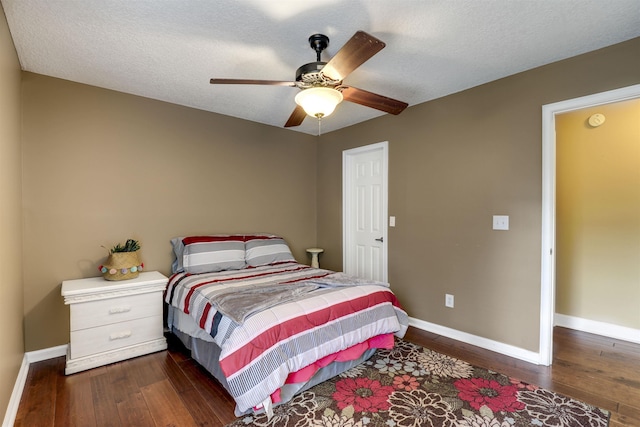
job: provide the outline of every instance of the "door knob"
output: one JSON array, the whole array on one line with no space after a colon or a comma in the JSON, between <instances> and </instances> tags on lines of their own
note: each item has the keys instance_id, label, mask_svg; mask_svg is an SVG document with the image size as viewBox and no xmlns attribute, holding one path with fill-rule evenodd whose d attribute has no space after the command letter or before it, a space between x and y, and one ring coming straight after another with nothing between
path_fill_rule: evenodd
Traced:
<instances>
[{"instance_id":1,"label":"door knob","mask_svg":"<svg viewBox=\"0 0 640 427\"><path fill-rule=\"evenodd\" d=\"M383 237L381 237L376 239L374 240L376 241L383 242Z\"/></svg>"}]
</instances>

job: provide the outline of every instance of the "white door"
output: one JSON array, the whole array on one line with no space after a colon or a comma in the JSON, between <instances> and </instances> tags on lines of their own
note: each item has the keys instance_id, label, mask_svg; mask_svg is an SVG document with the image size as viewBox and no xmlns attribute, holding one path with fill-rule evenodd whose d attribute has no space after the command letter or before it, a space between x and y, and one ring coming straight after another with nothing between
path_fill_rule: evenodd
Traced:
<instances>
[{"instance_id":1,"label":"white door","mask_svg":"<svg viewBox=\"0 0 640 427\"><path fill-rule=\"evenodd\" d=\"M348 274L380 281L387 281L387 209L388 143L383 142L349 150L343 151L343 235L344 271Z\"/></svg>"}]
</instances>

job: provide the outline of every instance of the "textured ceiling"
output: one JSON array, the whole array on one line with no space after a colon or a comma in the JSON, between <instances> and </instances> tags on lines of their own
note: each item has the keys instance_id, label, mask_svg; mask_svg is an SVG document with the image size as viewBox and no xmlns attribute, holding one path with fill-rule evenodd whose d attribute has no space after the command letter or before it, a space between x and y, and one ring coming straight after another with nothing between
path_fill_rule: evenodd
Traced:
<instances>
[{"instance_id":1,"label":"textured ceiling","mask_svg":"<svg viewBox=\"0 0 640 427\"><path fill-rule=\"evenodd\" d=\"M208 84L211 77L280 80L294 80L296 68L316 59L307 39L313 33L324 33L331 39L322 59L326 61L359 29L384 41L388 46L347 77L346 84L404 101L414 105L529 69L640 36L640 0L634 0L329 0L319 1L231 0L200 1L174 0L1 0L23 70L178 104L275 126L282 127L294 108L294 97L299 89L282 86L215 86ZM326 133L382 115L379 111L343 101L332 115L323 120L321 132ZM318 134L318 122L308 117L301 126L290 129L311 134Z\"/></svg>"}]
</instances>

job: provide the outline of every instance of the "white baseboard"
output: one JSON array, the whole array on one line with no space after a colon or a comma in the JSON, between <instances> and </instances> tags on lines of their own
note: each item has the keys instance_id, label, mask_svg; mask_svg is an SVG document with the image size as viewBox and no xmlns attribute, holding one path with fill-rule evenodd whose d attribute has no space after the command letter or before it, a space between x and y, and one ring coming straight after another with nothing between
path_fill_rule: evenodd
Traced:
<instances>
[{"instance_id":1,"label":"white baseboard","mask_svg":"<svg viewBox=\"0 0 640 427\"><path fill-rule=\"evenodd\" d=\"M63 345L61 346L54 347L47 349L39 350L25 353L23 359L9 402L2 425L4 427L10 427L14 425L18 410L20 401L23 393L27 378L30 364L33 363L49 359L66 355L67 349L67 345Z\"/></svg>"},{"instance_id":2,"label":"white baseboard","mask_svg":"<svg viewBox=\"0 0 640 427\"><path fill-rule=\"evenodd\" d=\"M449 338L492 351L511 357L535 364L541 364L541 354L507 344L485 338L421 320L409 317L409 322L411 326Z\"/></svg>"},{"instance_id":3,"label":"white baseboard","mask_svg":"<svg viewBox=\"0 0 640 427\"><path fill-rule=\"evenodd\" d=\"M62 346L53 347L49 348L25 353L29 363L33 363L37 362L51 359L57 357L66 356L67 350L68 345L60 345Z\"/></svg>"},{"instance_id":4,"label":"white baseboard","mask_svg":"<svg viewBox=\"0 0 640 427\"><path fill-rule=\"evenodd\" d=\"M636 329L607 323L556 313L554 317L554 325L594 334L622 340L640 344L640 330Z\"/></svg>"},{"instance_id":5,"label":"white baseboard","mask_svg":"<svg viewBox=\"0 0 640 427\"><path fill-rule=\"evenodd\" d=\"M27 359L27 355L25 354L10 398L2 425L4 427L10 427L14 425L18 410L21 398L27 378L29 367L29 363Z\"/></svg>"}]
</instances>

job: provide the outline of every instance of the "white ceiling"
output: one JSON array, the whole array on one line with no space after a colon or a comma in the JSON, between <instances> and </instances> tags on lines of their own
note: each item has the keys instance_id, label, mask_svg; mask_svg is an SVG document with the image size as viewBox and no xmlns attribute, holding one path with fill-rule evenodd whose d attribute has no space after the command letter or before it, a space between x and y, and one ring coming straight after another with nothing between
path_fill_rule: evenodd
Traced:
<instances>
[{"instance_id":1,"label":"white ceiling","mask_svg":"<svg viewBox=\"0 0 640 427\"><path fill-rule=\"evenodd\" d=\"M411 106L529 69L640 36L640 0L326 0L322 1L280 0L1 0L23 70L151 98L275 126L282 127L293 110L297 88L279 86L209 85L209 78L238 78L294 81L298 66L317 60L307 40L312 33L324 33L330 38L330 45L322 56L327 61L359 29L384 41L388 46L344 79L346 84L407 102ZM322 134L382 115L379 111L343 101L332 115L322 121ZM318 131L317 121L308 117L301 126L290 129L316 135Z\"/></svg>"}]
</instances>

